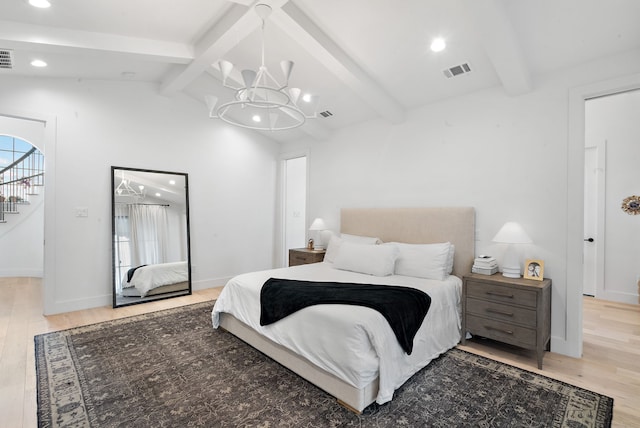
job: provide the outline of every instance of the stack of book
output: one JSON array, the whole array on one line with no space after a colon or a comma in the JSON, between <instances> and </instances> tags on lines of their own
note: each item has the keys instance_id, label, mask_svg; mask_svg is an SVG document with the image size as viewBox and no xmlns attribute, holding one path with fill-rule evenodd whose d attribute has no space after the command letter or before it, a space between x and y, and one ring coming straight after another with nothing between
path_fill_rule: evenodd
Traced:
<instances>
[{"instance_id":1,"label":"stack of book","mask_svg":"<svg viewBox=\"0 0 640 428\"><path fill-rule=\"evenodd\" d=\"M498 265L496 260L493 256L481 255L474 259L474 263L472 267L472 272L475 273L489 275L495 274L498 270Z\"/></svg>"}]
</instances>

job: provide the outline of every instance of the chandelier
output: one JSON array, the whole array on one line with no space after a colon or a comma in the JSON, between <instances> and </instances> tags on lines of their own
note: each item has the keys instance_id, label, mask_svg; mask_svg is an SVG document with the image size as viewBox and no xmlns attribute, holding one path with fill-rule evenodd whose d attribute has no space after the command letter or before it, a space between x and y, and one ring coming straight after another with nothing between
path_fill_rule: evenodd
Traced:
<instances>
[{"instance_id":1,"label":"chandelier","mask_svg":"<svg viewBox=\"0 0 640 428\"><path fill-rule=\"evenodd\" d=\"M318 97L310 94L303 94L299 88L288 88L289 79L294 65L292 61L285 60L280 63L284 78L284 84L280 84L272 75L265 65L265 46L264 37L265 21L272 11L271 6L264 4L257 4L254 9L262 21L262 49L261 64L257 71L246 69L241 71L244 86L236 87L226 83L234 67L229 61L224 60L218 61L223 80L223 86L234 90L235 94L232 100L218 105L218 97L211 95L206 96L206 100L210 117L220 119L230 124L254 130L273 131L292 129L303 125L307 119L316 118L315 107L318 101ZM300 107L303 103L307 104L306 111L314 111L309 116Z\"/></svg>"},{"instance_id":2,"label":"chandelier","mask_svg":"<svg viewBox=\"0 0 640 428\"><path fill-rule=\"evenodd\" d=\"M145 186L141 185L137 186L138 190L134 189L131 185L131 182L125 178L124 171L121 175L121 180L119 184L116 188L114 193L118 196L134 198L137 201L145 200L144 199L146 195Z\"/></svg>"}]
</instances>

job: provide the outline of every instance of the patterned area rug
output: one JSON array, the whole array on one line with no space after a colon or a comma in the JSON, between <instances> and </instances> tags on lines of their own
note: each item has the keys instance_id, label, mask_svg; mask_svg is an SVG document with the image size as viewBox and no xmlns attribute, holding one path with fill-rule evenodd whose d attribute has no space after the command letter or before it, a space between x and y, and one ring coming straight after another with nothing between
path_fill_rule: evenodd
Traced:
<instances>
[{"instance_id":1,"label":"patterned area rug","mask_svg":"<svg viewBox=\"0 0 640 428\"><path fill-rule=\"evenodd\" d=\"M598 427L611 425L613 400L605 396L456 349L451 350L415 375L396 392L394 400L384 405L372 404L359 416L340 406L335 399L228 333L211 327L210 313L213 301L149 314L41 335L35 337L39 427L187 427L194 426L217 427L373 427L424 426L441 427L470 426L493 427Z\"/></svg>"}]
</instances>

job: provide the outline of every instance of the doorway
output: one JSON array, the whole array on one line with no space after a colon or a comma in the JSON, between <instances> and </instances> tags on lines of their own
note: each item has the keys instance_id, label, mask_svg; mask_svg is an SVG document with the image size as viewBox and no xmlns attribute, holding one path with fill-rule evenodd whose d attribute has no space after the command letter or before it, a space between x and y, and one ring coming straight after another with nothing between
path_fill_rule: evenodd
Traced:
<instances>
[{"instance_id":1,"label":"doorway","mask_svg":"<svg viewBox=\"0 0 640 428\"><path fill-rule=\"evenodd\" d=\"M637 161L640 157L640 149L637 143L637 137L640 133L640 123L636 120L640 113L640 89L585 100L585 130L584 227L585 231L583 273L584 293L602 299L624 303L638 304L637 284L640 277L640 271L637 262L640 258L640 245L632 237L640 235L640 218L621 209L622 202L627 197L639 194L640 172L637 167Z\"/></svg>"},{"instance_id":2,"label":"doorway","mask_svg":"<svg viewBox=\"0 0 640 428\"><path fill-rule=\"evenodd\" d=\"M283 159L283 191L284 195L283 200L283 255L282 253L283 266L288 266L288 255L289 249L305 247L306 243L306 226L307 186L307 155Z\"/></svg>"}]
</instances>

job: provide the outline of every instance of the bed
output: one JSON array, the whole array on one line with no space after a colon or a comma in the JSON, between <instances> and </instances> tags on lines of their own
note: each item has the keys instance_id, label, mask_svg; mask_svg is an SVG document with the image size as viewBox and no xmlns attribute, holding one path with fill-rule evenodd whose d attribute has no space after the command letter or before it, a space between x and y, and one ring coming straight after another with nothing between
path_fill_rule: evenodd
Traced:
<instances>
[{"instance_id":1,"label":"bed","mask_svg":"<svg viewBox=\"0 0 640 428\"><path fill-rule=\"evenodd\" d=\"M475 216L473 208L412 208L342 209L340 234L361 237L377 237L386 244L375 245L377 252L396 243L414 244L411 248L424 244L452 243L455 247L451 272L440 279L423 278L394 273L387 276L365 274L338 266L345 260L339 256L362 246L342 244L337 258L320 263L250 273L236 276L226 284L212 311L213 328L222 327L337 398L340 403L358 413L375 401L382 404L391 400L395 390L414 374L439 355L456 345L460 339L460 304L461 276L470 271L474 256ZM260 292L262 285L269 278L387 285L417 288L431 296L431 306L413 342L413 351L409 354L399 345L388 322L376 311L365 307L341 305L318 305L307 307L271 325L260 326ZM327 257L332 249L331 243L327 250Z\"/></svg>"},{"instance_id":2,"label":"bed","mask_svg":"<svg viewBox=\"0 0 640 428\"><path fill-rule=\"evenodd\" d=\"M174 262L140 266L134 269L130 279L126 276L123 280L122 296L129 297L144 297L172 292L185 290L189 288L188 277L188 266L186 261Z\"/></svg>"}]
</instances>

